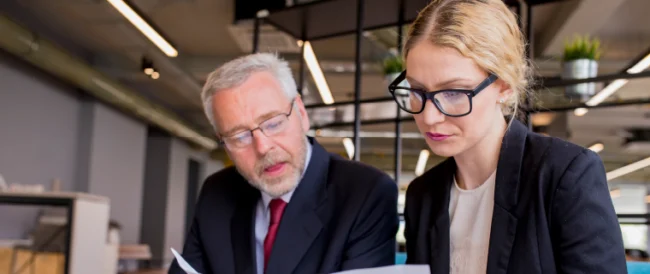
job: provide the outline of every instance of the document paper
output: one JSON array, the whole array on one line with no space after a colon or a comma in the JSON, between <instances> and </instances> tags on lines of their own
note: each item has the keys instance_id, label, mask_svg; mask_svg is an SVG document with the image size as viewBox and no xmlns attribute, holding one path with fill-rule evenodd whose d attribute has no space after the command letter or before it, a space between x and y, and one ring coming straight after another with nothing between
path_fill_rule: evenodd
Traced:
<instances>
[{"instance_id":1,"label":"document paper","mask_svg":"<svg viewBox=\"0 0 650 274\"><path fill-rule=\"evenodd\" d=\"M175 257L180 267L188 274L201 274L198 272L190 265L184 259L174 248L171 248L171 250Z\"/></svg>"},{"instance_id":2,"label":"document paper","mask_svg":"<svg viewBox=\"0 0 650 274\"><path fill-rule=\"evenodd\" d=\"M337 274L430 274L430 270L429 265L393 265L390 266L371 268L352 270L334 273Z\"/></svg>"}]
</instances>

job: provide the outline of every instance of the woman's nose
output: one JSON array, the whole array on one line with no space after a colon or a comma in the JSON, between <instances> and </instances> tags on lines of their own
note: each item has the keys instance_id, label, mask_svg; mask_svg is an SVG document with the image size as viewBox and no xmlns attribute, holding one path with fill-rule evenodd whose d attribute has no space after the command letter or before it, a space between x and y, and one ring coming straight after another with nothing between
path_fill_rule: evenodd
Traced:
<instances>
[{"instance_id":1,"label":"woman's nose","mask_svg":"<svg viewBox=\"0 0 650 274\"><path fill-rule=\"evenodd\" d=\"M423 120L425 124L429 125L433 125L437 123L443 122L445 119L445 115L438 110L438 109L431 100L426 100L424 109L420 115L422 115Z\"/></svg>"}]
</instances>

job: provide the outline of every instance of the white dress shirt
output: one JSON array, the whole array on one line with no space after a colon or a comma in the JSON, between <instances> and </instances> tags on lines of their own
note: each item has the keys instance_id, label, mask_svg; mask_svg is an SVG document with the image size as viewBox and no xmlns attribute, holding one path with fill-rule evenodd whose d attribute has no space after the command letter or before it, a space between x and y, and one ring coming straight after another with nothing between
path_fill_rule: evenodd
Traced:
<instances>
[{"instance_id":1,"label":"white dress shirt","mask_svg":"<svg viewBox=\"0 0 650 274\"><path fill-rule=\"evenodd\" d=\"M257 274L264 274L264 241L266 237L270 220L270 215L269 204L273 198L264 192L261 192L261 198L258 203L256 208L255 225L255 236L256 242L255 246L256 252L256 264ZM312 153L312 145L308 143L306 156L305 167L299 180L298 184L306 172ZM284 202L289 203L294 192L295 189L280 197Z\"/></svg>"}]
</instances>

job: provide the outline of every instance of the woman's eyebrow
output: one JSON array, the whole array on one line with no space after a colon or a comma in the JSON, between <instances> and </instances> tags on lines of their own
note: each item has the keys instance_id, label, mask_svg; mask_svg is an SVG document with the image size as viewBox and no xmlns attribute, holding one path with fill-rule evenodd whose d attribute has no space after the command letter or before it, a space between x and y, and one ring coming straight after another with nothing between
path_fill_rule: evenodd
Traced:
<instances>
[{"instance_id":1,"label":"woman's eyebrow","mask_svg":"<svg viewBox=\"0 0 650 274\"><path fill-rule=\"evenodd\" d=\"M449 79L439 83L437 83L437 86L442 87L449 86L453 84L462 83L469 83L473 82L470 79L461 77L455 77L450 79ZM427 86L423 84L416 80L412 78L407 77L407 81L412 85L415 86L424 87Z\"/></svg>"}]
</instances>

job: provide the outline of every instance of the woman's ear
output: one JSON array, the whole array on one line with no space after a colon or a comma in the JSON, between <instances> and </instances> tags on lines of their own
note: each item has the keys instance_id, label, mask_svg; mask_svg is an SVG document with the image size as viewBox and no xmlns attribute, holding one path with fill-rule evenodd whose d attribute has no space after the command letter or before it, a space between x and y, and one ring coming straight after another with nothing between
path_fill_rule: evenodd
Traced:
<instances>
[{"instance_id":1,"label":"woman's ear","mask_svg":"<svg viewBox=\"0 0 650 274\"><path fill-rule=\"evenodd\" d=\"M500 79L496 82L498 83L499 91L499 103L506 103L510 101L513 95L513 91L509 84L508 84L504 81Z\"/></svg>"}]
</instances>

